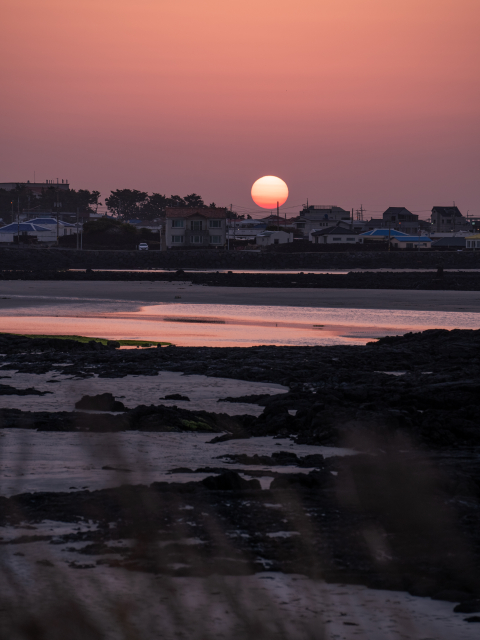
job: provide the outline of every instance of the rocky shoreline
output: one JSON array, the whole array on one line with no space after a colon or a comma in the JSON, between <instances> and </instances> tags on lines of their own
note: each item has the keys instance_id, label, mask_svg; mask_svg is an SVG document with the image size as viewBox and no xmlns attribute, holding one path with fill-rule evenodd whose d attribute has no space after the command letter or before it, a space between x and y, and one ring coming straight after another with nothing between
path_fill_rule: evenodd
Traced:
<instances>
[{"instance_id":1,"label":"rocky shoreline","mask_svg":"<svg viewBox=\"0 0 480 640\"><path fill-rule=\"evenodd\" d=\"M79 552L94 567L97 562L133 570L174 575L243 574L266 569L302 573L338 582L363 584L373 587L406 590L413 594L465 601L480 597L480 331L434 330L383 339L365 346L216 348L173 347L121 350L111 346L62 340L2 336L0 370L39 373L54 371L78 378L94 376L112 378L135 374L155 375L162 370L285 384L289 393L222 399L257 403L265 408L260 416L230 416L161 405L128 408L112 404L118 413L0 411L0 428L30 428L40 430L93 430L200 431L212 433L211 447L225 439L263 436L290 437L296 443L350 447L364 453L346 457L298 456L289 451L266 457L237 455L220 458L216 467L174 471L211 473L209 481L157 483L94 491L28 494L0 499L0 516L2 524L35 523L46 519L69 522L91 519L99 526L93 531L51 537L50 544L88 543ZM298 474L238 469L243 464L254 466L298 466ZM179 542L158 549L159 543L173 536L200 540L194 550ZM261 491L257 475L273 477L270 489ZM117 542L129 538L137 543L118 549Z\"/></svg>"}]
</instances>

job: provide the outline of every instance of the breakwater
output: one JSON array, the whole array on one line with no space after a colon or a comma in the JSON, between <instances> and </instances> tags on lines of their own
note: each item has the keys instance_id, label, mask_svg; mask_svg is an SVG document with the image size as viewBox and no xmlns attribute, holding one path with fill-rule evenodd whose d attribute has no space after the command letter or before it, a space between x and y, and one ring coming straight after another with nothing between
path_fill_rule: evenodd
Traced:
<instances>
[{"instance_id":1,"label":"breakwater","mask_svg":"<svg viewBox=\"0 0 480 640\"><path fill-rule=\"evenodd\" d=\"M445 268L472 269L480 269L480 252L454 251L403 252L399 251L386 252L372 251L359 252L289 253L203 250L205 251L168 251L84 250L45 248L2 248L0 250L0 269L30 270L85 269L148 269L152 268L171 269L197 268L202 269L291 269L305 270L312 269L376 269L380 268L399 269L433 269L441 265Z\"/></svg>"}]
</instances>

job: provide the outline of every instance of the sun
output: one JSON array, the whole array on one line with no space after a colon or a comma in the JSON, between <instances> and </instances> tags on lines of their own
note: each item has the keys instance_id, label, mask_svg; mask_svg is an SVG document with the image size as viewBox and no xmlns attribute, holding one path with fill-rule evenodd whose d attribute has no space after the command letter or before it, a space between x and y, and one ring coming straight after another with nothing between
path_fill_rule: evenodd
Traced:
<instances>
[{"instance_id":1,"label":"sun","mask_svg":"<svg viewBox=\"0 0 480 640\"><path fill-rule=\"evenodd\" d=\"M264 176L256 181L253 185L251 191L252 198L257 205L266 209L272 209L276 207L278 202L279 206L283 205L286 201L288 197L288 188L286 183L281 179L275 176Z\"/></svg>"}]
</instances>

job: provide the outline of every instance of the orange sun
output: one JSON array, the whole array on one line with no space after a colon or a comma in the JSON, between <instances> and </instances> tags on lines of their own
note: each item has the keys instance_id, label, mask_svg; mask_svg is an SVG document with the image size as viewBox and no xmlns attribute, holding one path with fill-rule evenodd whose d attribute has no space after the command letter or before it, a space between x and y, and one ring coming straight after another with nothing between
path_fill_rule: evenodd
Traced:
<instances>
[{"instance_id":1,"label":"orange sun","mask_svg":"<svg viewBox=\"0 0 480 640\"><path fill-rule=\"evenodd\" d=\"M280 206L285 203L288 197L288 188L285 182L281 179L275 176L264 176L256 181L253 185L251 191L252 198L257 205L263 208L272 209L276 207L278 202L279 207Z\"/></svg>"}]
</instances>

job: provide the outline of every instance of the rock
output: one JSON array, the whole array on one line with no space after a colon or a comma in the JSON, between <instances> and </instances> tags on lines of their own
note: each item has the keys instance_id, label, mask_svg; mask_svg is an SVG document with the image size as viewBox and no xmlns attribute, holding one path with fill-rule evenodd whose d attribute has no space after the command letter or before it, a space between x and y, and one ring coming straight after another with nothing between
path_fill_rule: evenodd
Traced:
<instances>
[{"instance_id":1,"label":"rock","mask_svg":"<svg viewBox=\"0 0 480 640\"><path fill-rule=\"evenodd\" d=\"M462 602L454 608L454 613L475 613L480 612L480 599L473 599Z\"/></svg>"},{"instance_id":2,"label":"rock","mask_svg":"<svg viewBox=\"0 0 480 640\"><path fill-rule=\"evenodd\" d=\"M474 616L470 617L463 620L470 623L480 623L480 616Z\"/></svg>"},{"instance_id":3,"label":"rock","mask_svg":"<svg viewBox=\"0 0 480 640\"><path fill-rule=\"evenodd\" d=\"M175 394L171 394L167 395L163 398L158 398L161 400L169 400L186 401L190 401L190 399L186 396L177 393Z\"/></svg>"},{"instance_id":4,"label":"rock","mask_svg":"<svg viewBox=\"0 0 480 640\"><path fill-rule=\"evenodd\" d=\"M21 395L19 396L32 395L43 396L47 394L51 394L53 392L46 391L42 392L34 388L20 389L15 388L9 385L0 384L0 395Z\"/></svg>"},{"instance_id":5,"label":"rock","mask_svg":"<svg viewBox=\"0 0 480 640\"><path fill-rule=\"evenodd\" d=\"M104 411L109 412L113 411L117 412L126 411L125 405L121 402L115 400L114 396L110 393L104 393L93 396L85 395L80 400L75 403L75 408L81 410Z\"/></svg>"},{"instance_id":6,"label":"rock","mask_svg":"<svg viewBox=\"0 0 480 640\"><path fill-rule=\"evenodd\" d=\"M472 594L463 591L449 590L443 590L430 597L434 600L437 600L455 603L455 602L459 603L467 601L472 598Z\"/></svg>"},{"instance_id":7,"label":"rock","mask_svg":"<svg viewBox=\"0 0 480 640\"><path fill-rule=\"evenodd\" d=\"M238 473L231 471L227 471L217 476L211 476L204 479L202 483L207 489L212 490L223 491L227 490L231 491L260 490L261 488L259 481L254 479L249 481L242 478Z\"/></svg>"},{"instance_id":8,"label":"rock","mask_svg":"<svg viewBox=\"0 0 480 640\"><path fill-rule=\"evenodd\" d=\"M36 560L36 564L47 567L54 567L54 564L50 561L47 559Z\"/></svg>"}]
</instances>

